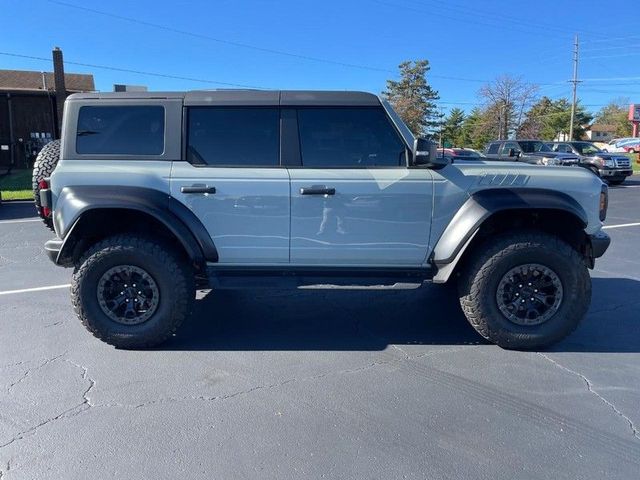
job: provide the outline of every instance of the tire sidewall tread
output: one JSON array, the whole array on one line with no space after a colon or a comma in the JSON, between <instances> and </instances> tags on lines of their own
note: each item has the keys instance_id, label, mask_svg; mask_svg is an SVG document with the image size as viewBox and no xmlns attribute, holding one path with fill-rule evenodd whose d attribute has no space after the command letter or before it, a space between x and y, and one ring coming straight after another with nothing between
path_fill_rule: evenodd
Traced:
<instances>
[{"instance_id":1,"label":"tire sidewall tread","mask_svg":"<svg viewBox=\"0 0 640 480\"><path fill-rule=\"evenodd\" d=\"M469 322L480 335L492 342L506 348L531 349L544 347L556 343L574 330L589 308L591 296L591 282L586 265L581 255L561 239L552 235L536 232L509 234L482 244L475 252L476 257L463 272L459 280L460 305ZM559 277L563 286L563 300L557 312L545 323L533 326L519 325L509 321L499 309L495 297L498 284L503 276L512 268L527 263L538 263L552 269Z\"/></svg>"},{"instance_id":2,"label":"tire sidewall tread","mask_svg":"<svg viewBox=\"0 0 640 480\"><path fill-rule=\"evenodd\" d=\"M130 234L123 234L104 239L88 249L79 261L73 275L71 290L72 303L75 311L81 322L94 336L111 345L121 348L149 348L160 344L172 336L185 319L191 314L195 298L194 276L189 264L170 247L152 239ZM112 321L100 308L97 298L97 284L102 274L111 267L124 264L140 266L154 278L160 292L160 302L157 310L150 319L138 325L125 325Z\"/></svg>"}]
</instances>

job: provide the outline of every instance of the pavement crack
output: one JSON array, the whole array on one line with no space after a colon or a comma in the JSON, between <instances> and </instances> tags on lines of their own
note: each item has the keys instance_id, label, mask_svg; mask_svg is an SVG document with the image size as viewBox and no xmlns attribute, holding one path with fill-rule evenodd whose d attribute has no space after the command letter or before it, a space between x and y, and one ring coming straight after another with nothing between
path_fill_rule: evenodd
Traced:
<instances>
[{"instance_id":1,"label":"pavement crack","mask_svg":"<svg viewBox=\"0 0 640 480\"><path fill-rule=\"evenodd\" d=\"M74 417L88 410L95 405L90 400L89 394L96 384L96 381L89 376L87 368L69 359L65 359L66 362L80 369L82 379L88 381L89 385L82 393L82 402L74 405L55 416L49 418L16 434L8 441L0 445L0 449L4 448L19 440L23 439L27 436L34 433L40 428L55 422L61 419ZM50 359L38 368L65 355L66 353Z\"/></svg>"},{"instance_id":2,"label":"pavement crack","mask_svg":"<svg viewBox=\"0 0 640 480\"><path fill-rule=\"evenodd\" d=\"M29 428L18 433L11 439L3 444L0 445L0 449L4 448L19 440L23 439L28 435L32 434L42 427L64 418L72 417L80 413L88 408L82 408L86 405L82 403L74 406L53 417L51 417Z\"/></svg>"},{"instance_id":3,"label":"pavement crack","mask_svg":"<svg viewBox=\"0 0 640 480\"><path fill-rule=\"evenodd\" d=\"M81 375L83 380L90 382L87 388L83 393L83 403L89 407L93 407L95 405L91 401L89 397L89 392L96 386L96 381L88 375L88 369L84 366L72 361L73 360L65 359L65 361L74 366L78 368L82 371Z\"/></svg>"},{"instance_id":4,"label":"pavement crack","mask_svg":"<svg viewBox=\"0 0 640 480\"><path fill-rule=\"evenodd\" d=\"M631 419L619 410L613 403L603 396L597 391L594 388L593 382L584 375L561 364L544 353L537 352L537 354L564 371L580 378L585 384L588 391L599 399L604 404L608 407L617 415L627 422L634 438L640 439L640 432Z\"/></svg>"},{"instance_id":5,"label":"pavement crack","mask_svg":"<svg viewBox=\"0 0 640 480\"><path fill-rule=\"evenodd\" d=\"M68 352L63 353L47 359L43 362L36 366L27 370L15 381L10 384L6 390L9 394L13 388L22 382L30 376L34 372L53 362L66 355Z\"/></svg>"},{"instance_id":6,"label":"pavement crack","mask_svg":"<svg viewBox=\"0 0 640 480\"><path fill-rule=\"evenodd\" d=\"M382 359L368 363L359 367L326 372L301 378L295 377L273 383L255 386L249 388L224 395L214 396L205 396L205 395L177 397L167 397L133 405L129 405L118 403L93 405L96 407L111 407L140 408L165 403L175 403L185 401L203 401L207 402L216 401L223 401L253 393L257 391L278 388L289 384L320 380L326 378L334 376L354 374L384 365L399 365L403 362L443 353L450 353L458 351L469 347L454 347L454 348L438 350L412 356L409 356L404 350L398 349L404 353L404 358L399 358L388 354L386 359Z\"/></svg>"}]
</instances>

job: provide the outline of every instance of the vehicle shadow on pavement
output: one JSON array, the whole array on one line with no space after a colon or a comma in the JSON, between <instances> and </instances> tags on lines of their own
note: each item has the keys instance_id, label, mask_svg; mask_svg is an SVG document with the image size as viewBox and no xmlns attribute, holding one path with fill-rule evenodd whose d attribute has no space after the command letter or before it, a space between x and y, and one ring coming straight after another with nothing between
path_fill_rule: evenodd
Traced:
<instances>
[{"instance_id":1,"label":"vehicle shadow on pavement","mask_svg":"<svg viewBox=\"0 0 640 480\"><path fill-rule=\"evenodd\" d=\"M456 345L485 343L469 325L460 310L455 289L440 285L430 285L414 290L274 290L268 289L251 291L233 290L212 291L203 300L197 300L194 315L179 331L177 336L159 348L171 350L383 350L390 344L419 344Z\"/></svg>"},{"instance_id":2,"label":"vehicle shadow on pavement","mask_svg":"<svg viewBox=\"0 0 640 480\"><path fill-rule=\"evenodd\" d=\"M396 291L337 290L230 290L212 291L196 303L194 315L179 331L176 336L159 348L163 350L345 350L363 351L382 350L391 345L468 345L487 344L468 324L459 307L455 289L449 286L426 285L416 290ZM565 340L546 350L557 352L640 352L640 282L623 278L593 278L593 304L587 316L576 331Z\"/></svg>"},{"instance_id":3,"label":"vehicle shadow on pavement","mask_svg":"<svg viewBox=\"0 0 640 480\"><path fill-rule=\"evenodd\" d=\"M629 177L620 185L614 186L616 185L610 185L609 188L616 189L624 189L625 187L632 186L639 186L640 184L640 176L636 175L632 176L634 177Z\"/></svg>"},{"instance_id":4,"label":"vehicle shadow on pavement","mask_svg":"<svg viewBox=\"0 0 640 480\"><path fill-rule=\"evenodd\" d=\"M562 342L549 348L548 351L569 352L636 353L640 352L640 282L629 278L592 278L592 304L588 314L576 331Z\"/></svg>"}]
</instances>

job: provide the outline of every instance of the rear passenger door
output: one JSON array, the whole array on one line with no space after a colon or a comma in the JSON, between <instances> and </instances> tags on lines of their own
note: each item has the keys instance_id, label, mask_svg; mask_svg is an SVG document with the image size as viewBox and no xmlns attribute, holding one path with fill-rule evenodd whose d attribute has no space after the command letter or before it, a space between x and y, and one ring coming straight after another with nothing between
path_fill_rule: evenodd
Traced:
<instances>
[{"instance_id":1,"label":"rear passenger door","mask_svg":"<svg viewBox=\"0 0 640 480\"><path fill-rule=\"evenodd\" d=\"M240 106L206 105L185 107L186 136L184 140L186 161L174 162L171 175L171 195L182 202L198 216L213 239L221 264L262 264L287 263L289 259L289 177L286 169L280 166L280 116L277 93L271 105L262 106Z\"/></svg>"},{"instance_id":2,"label":"rear passenger door","mask_svg":"<svg viewBox=\"0 0 640 480\"><path fill-rule=\"evenodd\" d=\"M293 111L299 132L300 165L290 167L291 187L291 263L299 265L348 266L419 266L425 261L431 221L433 188L431 171L427 169L407 167L407 147L381 107L299 107Z\"/></svg>"}]
</instances>

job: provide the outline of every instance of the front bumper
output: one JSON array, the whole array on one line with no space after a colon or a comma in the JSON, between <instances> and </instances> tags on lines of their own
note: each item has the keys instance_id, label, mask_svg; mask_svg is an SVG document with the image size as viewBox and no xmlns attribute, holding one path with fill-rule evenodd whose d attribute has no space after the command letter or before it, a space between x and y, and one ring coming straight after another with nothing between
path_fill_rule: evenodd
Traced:
<instances>
[{"instance_id":1,"label":"front bumper","mask_svg":"<svg viewBox=\"0 0 640 480\"><path fill-rule=\"evenodd\" d=\"M62 239L56 237L56 238L46 241L44 247L48 257L54 264L58 264L58 259L64 243Z\"/></svg>"},{"instance_id":2,"label":"front bumper","mask_svg":"<svg viewBox=\"0 0 640 480\"><path fill-rule=\"evenodd\" d=\"M605 168L603 169L599 169L599 173L601 177L605 178L618 177L625 177L629 176L633 174L633 170L631 168L627 169L609 169Z\"/></svg>"},{"instance_id":3,"label":"front bumper","mask_svg":"<svg viewBox=\"0 0 640 480\"><path fill-rule=\"evenodd\" d=\"M591 255L593 259L601 257L606 251L611 243L611 239L609 235L601 230L588 236L590 245Z\"/></svg>"}]
</instances>

